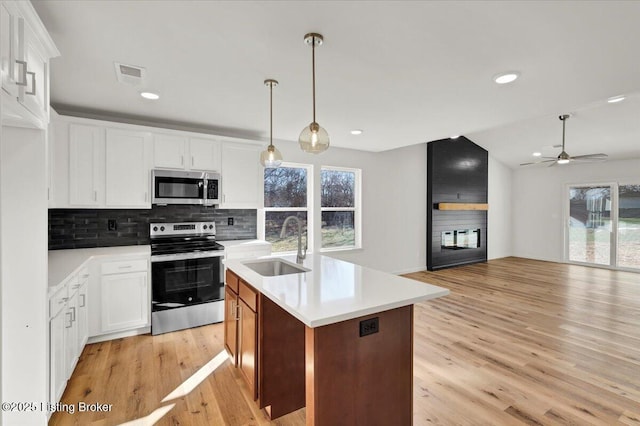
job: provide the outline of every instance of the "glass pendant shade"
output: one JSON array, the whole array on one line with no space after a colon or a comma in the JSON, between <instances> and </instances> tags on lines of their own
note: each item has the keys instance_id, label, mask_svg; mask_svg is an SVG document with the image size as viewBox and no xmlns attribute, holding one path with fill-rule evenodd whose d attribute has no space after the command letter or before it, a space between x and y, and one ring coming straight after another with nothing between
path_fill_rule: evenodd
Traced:
<instances>
[{"instance_id":1,"label":"glass pendant shade","mask_svg":"<svg viewBox=\"0 0 640 426\"><path fill-rule=\"evenodd\" d=\"M329 147L330 143L329 136L326 130L318 125L319 124L314 122L307 126L303 129L299 137L299 142L301 149L305 151L305 152L317 154L326 151Z\"/></svg>"},{"instance_id":2,"label":"glass pendant shade","mask_svg":"<svg viewBox=\"0 0 640 426\"><path fill-rule=\"evenodd\" d=\"M280 152L275 146L269 145L267 149L261 153L260 158L260 162L263 167L268 168L276 168L280 166L283 160L282 154Z\"/></svg>"},{"instance_id":3,"label":"glass pendant shade","mask_svg":"<svg viewBox=\"0 0 640 426\"><path fill-rule=\"evenodd\" d=\"M263 82L270 90L270 125L269 144L266 150L260 153L260 164L266 168L277 168L281 165L283 158L281 153L273 144L273 87L278 85L277 81L273 79L268 79Z\"/></svg>"}]
</instances>

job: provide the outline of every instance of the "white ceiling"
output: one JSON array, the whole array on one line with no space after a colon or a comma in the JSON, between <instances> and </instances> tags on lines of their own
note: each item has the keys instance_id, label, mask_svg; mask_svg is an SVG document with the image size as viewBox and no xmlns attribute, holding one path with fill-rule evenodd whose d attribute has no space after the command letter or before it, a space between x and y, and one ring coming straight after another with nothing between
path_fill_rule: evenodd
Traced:
<instances>
[{"instance_id":1,"label":"white ceiling","mask_svg":"<svg viewBox=\"0 0 640 426\"><path fill-rule=\"evenodd\" d=\"M329 131L332 145L375 152L463 134L490 151L491 155L513 167L532 158L530 153L561 142L561 124L557 116L563 113L576 114L567 123L567 151L571 155L604 152L615 158L640 157L640 1L459 1L166 1L34 1L35 7L63 56L52 62L51 104L65 111L83 111L194 126L222 134L266 140L268 136L268 91L262 80L273 77L281 83L274 91L274 139L295 141L303 127L311 122L311 49L303 43L303 35L313 31L323 34L326 42L316 50L317 74L317 121ZM117 83L113 62L146 67L147 77L144 87L138 88ZM522 76L513 84L498 86L491 80L495 73L516 69ZM143 99L137 94L140 88L155 90L162 96L157 102ZM619 104L606 104L606 98L624 93L630 97ZM362 136L351 136L350 129L364 129ZM543 154L558 155L559 149L546 149Z\"/></svg>"}]
</instances>

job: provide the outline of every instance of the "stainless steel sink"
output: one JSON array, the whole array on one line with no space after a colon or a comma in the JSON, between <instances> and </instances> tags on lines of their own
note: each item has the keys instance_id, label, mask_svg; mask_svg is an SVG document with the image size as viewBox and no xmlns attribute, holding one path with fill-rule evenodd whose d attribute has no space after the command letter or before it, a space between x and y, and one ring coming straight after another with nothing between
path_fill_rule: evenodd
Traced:
<instances>
[{"instance_id":1,"label":"stainless steel sink","mask_svg":"<svg viewBox=\"0 0 640 426\"><path fill-rule=\"evenodd\" d=\"M300 273L309 272L310 270L299 265L286 261L283 259L276 258L274 259L269 259L241 262L246 266L259 274L263 276L276 276Z\"/></svg>"}]
</instances>

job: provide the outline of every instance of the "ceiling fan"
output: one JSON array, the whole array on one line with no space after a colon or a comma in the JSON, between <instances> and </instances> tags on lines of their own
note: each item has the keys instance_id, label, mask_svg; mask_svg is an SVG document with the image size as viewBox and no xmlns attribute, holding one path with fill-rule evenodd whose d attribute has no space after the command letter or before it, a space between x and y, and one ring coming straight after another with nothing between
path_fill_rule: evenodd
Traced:
<instances>
[{"instance_id":1,"label":"ceiling fan","mask_svg":"<svg viewBox=\"0 0 640 426\"><path fill-rule=\"evenodd\" d=\"M565 121L570 118L570 115L566 114L564 115L560 115L559 118L562 122L563 133L562 134L562 152L556 157L540 157L544 159L541 161L521 163L520 166L533 165L537 164L550 163L549 166L554 166L557 164L565 164L576 161L583 162L591 162L604 161L608 158L607 154L602 153L573 156L568 155L565 149Z\"/></svg>"}]
</instances>

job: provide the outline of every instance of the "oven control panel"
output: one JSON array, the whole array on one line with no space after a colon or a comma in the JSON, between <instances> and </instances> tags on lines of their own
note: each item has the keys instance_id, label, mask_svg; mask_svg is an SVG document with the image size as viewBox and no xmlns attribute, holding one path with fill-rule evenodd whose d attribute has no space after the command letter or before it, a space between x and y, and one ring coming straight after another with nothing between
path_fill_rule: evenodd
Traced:
<instances>
[{"instance_id":1,"label":"oven control panel","mask_svg":"<svg viewBox=\"0 0 640 426\"><path fill-rule=\"evenodd\" d=\"M150 224L150 237L165 236L196 235L215 235L216 233L215 222L193 222L171 223L154 223Z\"/></svg>"}]
</instances>

